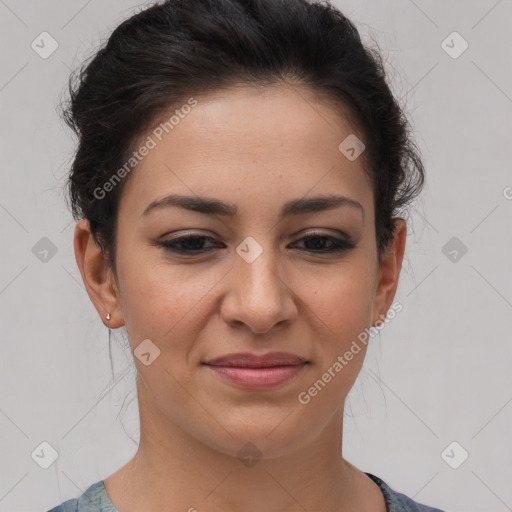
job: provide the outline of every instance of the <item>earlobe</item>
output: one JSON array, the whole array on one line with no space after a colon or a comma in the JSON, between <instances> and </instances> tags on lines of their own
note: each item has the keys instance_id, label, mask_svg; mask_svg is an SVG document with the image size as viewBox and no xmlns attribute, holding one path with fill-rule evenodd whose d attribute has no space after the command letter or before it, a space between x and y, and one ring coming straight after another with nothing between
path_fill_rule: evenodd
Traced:
<instances>
[{"instance_id":1,"label":"earlobe","mask_svg":"<svg viewBox=\"0 0 512 512\"><path fill-rule=\"evenodd\" d=\"M75 257L87 292L94 306L98 312L104 324L111 328L115 328L119 327L123 324L118 291L107 259L94 239L90 230L90 226L87 219L82 219L76 224L74 235L74 243ZM107 321L106 315L110 313L110 317Z\"/></svg>"},{"instance_id":2,"label":"earlobe","mask_svg":"<svg viewBox=\"0 0 512 512\"><path fill-rule=\"evenodd\" d=\"M381 262L379 268L374 305L374 317L372 321L372 326L380 319L384 319L390 307L395 296L400 274L405 248L407 229L405 221L398 218L395 222L395 231L393 240L383 253Z\"/></svg>"}]
</instances>

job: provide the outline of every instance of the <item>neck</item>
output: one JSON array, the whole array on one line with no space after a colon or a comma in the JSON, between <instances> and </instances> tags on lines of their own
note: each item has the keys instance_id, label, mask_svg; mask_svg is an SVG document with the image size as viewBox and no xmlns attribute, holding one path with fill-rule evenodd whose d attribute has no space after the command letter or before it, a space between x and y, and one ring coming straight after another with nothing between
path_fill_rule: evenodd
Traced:
<instances>
[{"instance_id":1,"label":"neck","mask_svg":"<svg viewBox=\"0 0 512 512\"><path fill-rule=\"evenodd\" d=\"M118 471L105 480L105 487L111 499L121 512L168 510L222 512L240 510L251 512L290 512L309 510L326 510L341 512L358 509L368 494L369 485L373 490L373 499L383 500L380 491L370 479L342 457L343 405L332 417L321 433L314 441L288 453L273 457L270 449L260 459L257 452L252 458L223 453L219 450L200 442L175 424L148 408L148 402L139 397L141 431L139 447L134 457Z\"/></svg>"}]
</instances>

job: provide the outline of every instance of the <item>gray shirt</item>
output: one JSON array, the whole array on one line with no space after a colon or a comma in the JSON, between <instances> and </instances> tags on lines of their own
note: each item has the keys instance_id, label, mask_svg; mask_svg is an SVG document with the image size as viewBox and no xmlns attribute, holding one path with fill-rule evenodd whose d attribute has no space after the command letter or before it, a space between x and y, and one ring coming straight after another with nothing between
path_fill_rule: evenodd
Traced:
<instances>
[{"instance_id":1,"label":"gray shirt","mask_svg":"<svg viewBox=\"0 0 512 512\"><path fill-rule=\"evenodd\" d=\"M79 498L70 499L46 512L118 512L107 494L103 481L102 480L89 486ZM380 488L385 498L387 508L387 512L444 512L440 509L428 506L414 501L405 495L390 488L384 481L370 473L365 472Z\"/></svg>"}]
</instances>

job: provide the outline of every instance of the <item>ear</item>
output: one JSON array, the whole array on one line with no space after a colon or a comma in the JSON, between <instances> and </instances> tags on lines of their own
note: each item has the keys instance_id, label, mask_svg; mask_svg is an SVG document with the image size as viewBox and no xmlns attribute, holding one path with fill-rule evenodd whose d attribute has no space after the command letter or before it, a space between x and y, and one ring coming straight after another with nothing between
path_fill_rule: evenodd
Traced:
<instances>
[{"instance_id":1,"label":"ear","mask_svg":"<svg viewBox=\"0 0 512 512\"><path fill-rule=\"evenodd\" d=\"M87 292L94 306L98 312L104 324L111 328L116 328L124 325L120 304L120 300L113 272L107 263L108 261L95 241L90 230L90 226L87 219L82 219L77 223L74 233L74 245L75 257ZM106 320L107 313L110 313L110 321Z\"/></svg>"},{"instance_id":2,"label":"ear","mask_svg":"<svg viewBox=\"0 0 512 512\"><path fill-rule=\"evenodd\" d=\"M395 231L393 239L389 246L385 249L379 266L376 290L375 294L372 325L374 325L379 319L383 319L387 313L395 296L402 264L405 247L407 230L405 221L401 219L395 220Z\"/></svg>"}]
</instances>

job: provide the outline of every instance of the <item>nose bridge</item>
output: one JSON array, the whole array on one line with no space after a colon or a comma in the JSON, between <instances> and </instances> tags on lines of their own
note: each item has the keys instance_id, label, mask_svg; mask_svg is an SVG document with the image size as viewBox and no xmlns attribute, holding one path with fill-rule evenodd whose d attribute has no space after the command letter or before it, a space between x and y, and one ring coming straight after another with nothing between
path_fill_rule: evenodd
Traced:
<instances>
[{"instance_id":1,"label":"nose bridge","mask_svg":"<svg viewBox=\"0 0 512 512\"><path fill-rule=\"evenodd\" d=\"M259 236L260 242L252 237L247 237L237 248L237 253L239 257L237 264L239 270L241 281L241 285L251 300L262 300L275 301L279 299L280 293L280 289L282 284L277 276L276 255L272 244L268 237L264 240Z\"/></svg>"},{"instance_id":2,"label":"nose bridge","mask_svg":"<svg viewBox=\"0 0 512 512\"><path fill-rule=\"evenodd\" d=\"M246 323L254 332L265 332L278 323L293 316L295 310L290 292L278 270L277 258L271 241L266 237L267 244L261 237L258 241L251 237L247 237L236 249L235 271L233 275L232 291L234 294L230 300L226 319Z\"/></svg>"}]
</instances>

